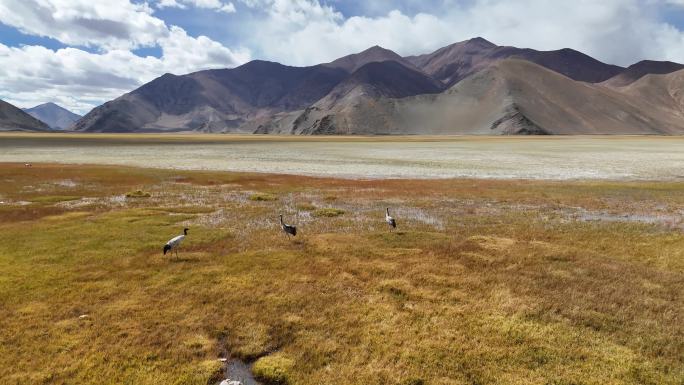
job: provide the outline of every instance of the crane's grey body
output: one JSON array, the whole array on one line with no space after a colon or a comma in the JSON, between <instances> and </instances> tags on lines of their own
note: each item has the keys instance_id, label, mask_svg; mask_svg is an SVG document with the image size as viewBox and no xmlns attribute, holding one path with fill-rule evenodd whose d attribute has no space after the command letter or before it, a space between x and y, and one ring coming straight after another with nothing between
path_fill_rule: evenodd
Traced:
<instances>
[{"instance_id":1,"label":"crane's grey body","mask_svg":"<svg viewBox=\"0 0 684 385\"><path fill-rule=\"evenodd\" d=\"M396 228L396 222L394 218L390 216L389 212L389 208L386 208L386 213L385 220L387 223L389 227L390 231L391 231Z\"/></svg>"},{"instance_id":2,"label":"crane's grey body","mask_svg":"<svg viewBox=\"0 0 684 385\"><path fill-rule=\"evenodd\" d=\"M175 252L177 258L178 256L178 249L185 238L189 229L188 228L184 228L184 230L183 234L177 236L171 239L164 245L163 249L163 253L165 256L167 252Z\"/></svg>"},{"instance_id":3,"label":"crane's grey body","mask_svg":"<svg viewBox=\"0 0 684 385\"><path fill-rule=\"evenodd\" d=\"M280 220L281 228L285 234L289 239L290 235L295 236L296 236L297 232L296 226L285 224L283 220L283 216L284 215L280 214Z\"/></svg>"}]
</instances>

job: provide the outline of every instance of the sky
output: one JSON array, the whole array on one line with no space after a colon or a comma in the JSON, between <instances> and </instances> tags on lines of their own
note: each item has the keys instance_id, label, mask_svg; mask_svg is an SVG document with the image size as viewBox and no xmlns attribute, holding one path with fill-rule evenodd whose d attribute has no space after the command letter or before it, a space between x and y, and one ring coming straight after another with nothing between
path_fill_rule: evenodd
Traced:
<instances>
[{"instance_id":1,"label":"sky","mask_svg":"<svg viewBox=\"0 0 684 385\"><path fill-rule=\"evenodd\" d=\"M318 64L377 45L393 50L402 55L427 53L449 44L479 36L496 44L547 50L570 48L579 50L604 62L626 66L644 59L684 62L684 0L395 0L90 0L0 0L0 98L23 108L51 101L81 114L166 73L182 74L212 68L232 68L254 59L270 60L297 66Z\"/></svg>"}]
</instances>

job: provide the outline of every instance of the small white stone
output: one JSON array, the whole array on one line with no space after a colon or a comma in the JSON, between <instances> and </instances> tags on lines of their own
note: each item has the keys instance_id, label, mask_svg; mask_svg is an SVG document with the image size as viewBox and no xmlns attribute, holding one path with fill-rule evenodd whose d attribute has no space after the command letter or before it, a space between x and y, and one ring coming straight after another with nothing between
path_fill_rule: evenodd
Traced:
<instances>
[{"instance_id":1,"label":"small white stone","mask_svg":"<svg viewBox=\"0 0 684 385\"><path fill-rule=\"evenodd\" d=\"M227 379L225 380L224 380L218 385L242 385L244 384L240 381Z\"/></svg>"},{"instance_id":2,"label":"small white stone","mask_svg":"<svg viewBox=\"0 0 684 385\"><path fill-rule=\"evenodd\" d=\"M81 319L88 319L89 317L89 315L85 314L80 315L78 318Z\"/></svg>"},{"instance_id":3,"label":"small white stone","mask_svg":"<svg viewBox=\"0 0 684 385\"><path fill-rule=\"evenodd\" d=\"M227 358L218 358L218 361L221 362L227 362Z\"/></svg>"}]
</instances>

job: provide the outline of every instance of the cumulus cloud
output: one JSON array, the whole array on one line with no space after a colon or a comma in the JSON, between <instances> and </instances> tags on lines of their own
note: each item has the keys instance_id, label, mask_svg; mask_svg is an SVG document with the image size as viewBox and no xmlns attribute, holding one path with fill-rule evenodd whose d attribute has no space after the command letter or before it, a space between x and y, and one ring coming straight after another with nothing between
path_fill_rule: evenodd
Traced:
<instances>
[{"instance_id":1,"label":"cumulus cloud","mask_svg":"<svg viewBox=\"0 0 684 385\"><path fill-rule=\"evenodd\" d=\"M52 38L69 45L100 47L111 49L126 49L154 45L156 41L169 33L165 22L153 16L150 7L145 3L134 4L127 0L121 1L86 0L1 0L0 5L0 22L13 27L27 34Z\"/></svg>"},{"instance_id":2,"label":"cumulus cloud","mask_svg":"<svg viewBox=\"0 0 684 385\"><path fill-rule=\"evenodd\" d=\"M24 108L52 100L77 112L83 113L107 100L115 98L167 72L182 74L204 69L233 67L249 60L250 52L244 48L230 49L205 36L192 37L181 27L170 26L153 15L151 9L146 4L134 4L126 0L113 1L103 0L0 0L0 22L14 27L27 34L50 37L68 45L95 47L97 52L89 52L76 46L53 50L40 46L11 47L0 43L0 97ZM161 57L135 55L131 49L150 46L160 47ZM199 7L232 7L232 3L223 3L213 0L193 0Z\"/></svg>"},{"instance_id":3,"label":"cumulus cloud","mask_svg":"<svg viewBox=\"0 0 684 385\"><path fill-rule=\"evenodd\" d=\"M55 51L39 46L10 47L0 44L0 89L12 91L6 95L2 95L5 100L23 107L27 107L42 103L50 99L75 111L84 112L98 102L116 97L148 79L153 72L158 60L152 57L143 58L124 50L113 50L103 54L95 54L74 48L66 48Z\"/></svg>"},{"instance_id":4,"label":"cumulus cloud","mask_svg":"<svg viewBox=\"0 0 684 385\"><path fill-rule=\"evenodd\" d=\"M0 43L0 90L8 90L0 93L1 98L22 107L30 107L51 100L76 112L84 113L103 102L117 97L167 72L182 74L208 68L223 68L243 63L249 59L249 51L232 51L206 37L192 38L182 28L172 27L169 36L160 42L163 54L160 58L151 56L141 57L127 50L110 50L104 53L92 53L76 48L68 48L53 50L40 46L9 47Z\"/></svg>"},{"instance_id":5,"label":"cumulus cloud","mask_svg":"<svg viewBox=\"0 0 684 385\"><path fill-rule=\"evenodd\" d=\"M200 36L196 38L190 36L181 28L174 26L170 27L170 34L159 42L162 52L161 62L166 72L170 72L182 74L202 69L211 68L221 68L232 67L236 65L244 63L250 59L250 53L247 49L233 50L229 49L205 36Z\"/></svg>"},{"instance_id":6,"label":"cumulus cloud","mask_svg":"<svg viewBox=\"0 0 684 385\"><path fill-rule=\"evenodd\" d=\"M419 12L409 15L396 9L375 17L357 16L345 18L332 7L315 0L241 0L244 4L262 12L266 20L254 18L252 45L271 58L293 64L306 65L322 62L378 44L404 55L428 52L448 44L478 36L484 37L498 44L549 50L570 47L611 63L627 65L644 58L684 61L683 31L659 19L659 8L665 3L654 0L609 0L598 2L591 0L580 0L573 2L551 2L543 0L477 0L464 2L444 1L430 6L431 12ZM667 0L674 4L682 0Z\"/></svg>"},{"instance_id":7,"label":"cumulus cloud","mask_svg":"<svg viewBox=\"0 0 684 385\"><path fill-rule=\"evenodd\" d=\"M229 2L225 3L219 0L161 0L156 3L156 6L159 8L171 7L185 9L189 7L192 7L215 10L219 12L232 13L236 12L236 9L233 3Z\"/></svg>"}]
</instances>

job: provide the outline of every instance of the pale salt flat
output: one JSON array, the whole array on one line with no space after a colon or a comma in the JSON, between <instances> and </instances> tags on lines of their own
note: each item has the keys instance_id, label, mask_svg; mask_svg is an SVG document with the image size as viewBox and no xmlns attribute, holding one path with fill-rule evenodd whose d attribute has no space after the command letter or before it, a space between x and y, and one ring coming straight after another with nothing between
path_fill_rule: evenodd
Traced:
<instances>
[{"instance_id":1,"label":"pale salt flat","mask_svg":"<svg viewBox=\"0 0 684 385\"><path fill-rule=\"evenodd\" d=\"M51 162L85 164L100 164L199 170L216 170L328 176L348 178L452 178L547 179L551 180L584 179L684 180L684 137L581 137L449 138L425 141L414 138L407 140L352 140L336 139L329 142L305 140L221 140L215 143L202 143L190 140L186 143L143 141L139 143L106 139L78 140L70 142L68 136L58 140L27 138L0 137L0 162Z\"/></svg>"}]
</instances>

